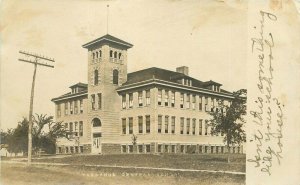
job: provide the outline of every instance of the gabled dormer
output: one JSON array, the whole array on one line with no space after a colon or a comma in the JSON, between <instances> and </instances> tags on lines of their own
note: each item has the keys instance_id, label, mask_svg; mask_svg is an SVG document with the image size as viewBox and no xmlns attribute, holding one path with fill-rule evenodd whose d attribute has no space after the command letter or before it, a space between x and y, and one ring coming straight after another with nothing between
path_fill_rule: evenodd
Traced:
<instances>
[{"instance_id":1,"label":"gabled dormer","mask_svg":"<svg viewBox=\"0 0 300 185\"><path fill-rule=\"evenodd\" d=\"M203 87L216 92L220 92L221 90L221 88L219 88L223 85L222 84L215 82L211 80L209 81L203 82Z\"/></svg>"},{"instance_id":2,"label":"gabled dormer","mask_svg":"<svg viewBox=\"0 0 300 185\"><path fill-rule=\"evenodd\" d=\"M71 90L71 94L74 94L82 92L87 90L87 86L89 85L80 82L76 84L75 84L71 86L70 85Z\"/></svg>"}]
</instances>

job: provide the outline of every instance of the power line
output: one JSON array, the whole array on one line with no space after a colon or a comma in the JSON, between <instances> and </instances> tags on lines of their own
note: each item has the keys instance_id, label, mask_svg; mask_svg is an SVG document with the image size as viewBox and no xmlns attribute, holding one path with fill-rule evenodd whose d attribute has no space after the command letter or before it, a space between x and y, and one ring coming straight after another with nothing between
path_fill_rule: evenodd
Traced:
<instances>
[{"instance_id":1,"label":"power line","mask_svg":"<svg viewBox=\"0 0 300 185\"><path fill-rule=\"evenodd\" d=\"M41 60L53 62L55 62L54 59L49 58L44 56L23 51L19 51L19 53L32 58L30 59L19 59L19 61L25 62L29 63L34 64L34 70L32 83L30 101L29 118L28 137L28 163L26 164L30 165L31 164L32 152L32 125L33 125L32 121L33 107L34 91L36 74L37 67L38 65L46 67L54 68L54 66L50 64L39 62L37 61Z\"/></svg>"}]
</instances>

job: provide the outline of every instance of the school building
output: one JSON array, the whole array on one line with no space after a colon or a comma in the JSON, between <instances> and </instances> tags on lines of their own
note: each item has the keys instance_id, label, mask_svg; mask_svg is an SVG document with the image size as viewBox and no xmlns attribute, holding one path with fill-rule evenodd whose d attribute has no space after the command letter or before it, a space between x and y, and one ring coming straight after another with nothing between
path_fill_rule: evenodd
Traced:
<instances>
[{"instance_id":1,"label":"school building","mask_svg":"<svg viewBox=\"0 0 300 185\"><path fill-rule=\"evenodd\" d=\"M209 117L208 111L218 111L218 100L224 100L224 104L230 105L233 94L221 88L222 84L212 81L201 81L189 76L189 68L185 66L178 67L175 71L153 67L130 73L127 72L127 52L133 45L108 34L83 45L88 53L87 63L88 67L88 84L78 83L70 86L70 92L51 100L55 103L56 121L62 121L66 129L71 132L69 139L61 138L57 141L57 154L80 153L108 154L129 153L223 153L227 151L222 135L215 136L210 134L210 128L208 124ZM243 153L242 146L230 147L230 153Z\"/></svg>"}]
</instances>

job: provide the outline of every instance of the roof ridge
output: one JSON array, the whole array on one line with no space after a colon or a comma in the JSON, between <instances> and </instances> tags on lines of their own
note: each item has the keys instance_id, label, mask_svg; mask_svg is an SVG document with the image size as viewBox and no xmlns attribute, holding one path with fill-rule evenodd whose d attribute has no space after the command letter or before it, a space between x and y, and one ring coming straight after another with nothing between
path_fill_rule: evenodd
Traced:
<instances>
[{"instance_id":1,"label":"roof ridge","mask_svg":"<svg viewBox=\"0 0 300 185\"><path fill-rule=\"evenodd\" d=\"M131 48L133 45L123 40L109 34L105 34L107 35L104 35L89 42L81 46L84 48L87 48L92 45L102 41L105 40L117 43L121 45L125 46L129 48Z\"/></svg>"}]
</instances>

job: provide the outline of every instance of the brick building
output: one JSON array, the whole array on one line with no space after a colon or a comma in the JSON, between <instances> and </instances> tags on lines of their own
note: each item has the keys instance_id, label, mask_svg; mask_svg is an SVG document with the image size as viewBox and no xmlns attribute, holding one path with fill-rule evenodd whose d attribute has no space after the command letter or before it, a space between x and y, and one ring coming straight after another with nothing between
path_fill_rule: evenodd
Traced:
<instances>
[{"instance_id":1,"label":"brick building","mask_svg":"<svg viewBox=\"0 0 300 185\"><path fill-rule=\"evenodd\" d=\"M204 82L190 77L188 67L182 66L173 71L153 67L127 74L127 52L133 45L110 35L106 35L83 45L88 52L88 84L78 83L70 87L72 91L51 100L55 103L56 121L63 121L65 128L74 133L70 139L61 138L57 142L57 153L157 153L222 153L226 151L222 136L212 136L208 124L209 116L207 112L217 110L217 101L222 100L229 105L233 97L232 93L221 89L222 84L212 81ZM230 152L239 153L243 152L242 147L232 147Z\"/></svg>"}]
</instances>

